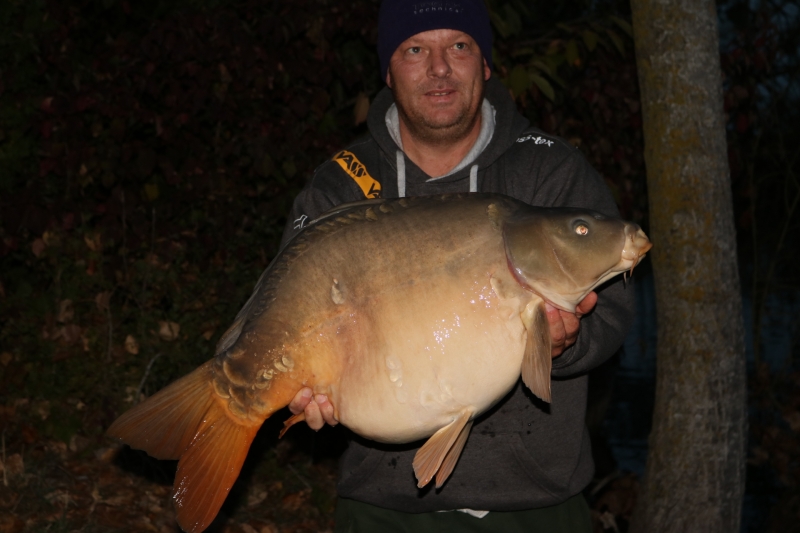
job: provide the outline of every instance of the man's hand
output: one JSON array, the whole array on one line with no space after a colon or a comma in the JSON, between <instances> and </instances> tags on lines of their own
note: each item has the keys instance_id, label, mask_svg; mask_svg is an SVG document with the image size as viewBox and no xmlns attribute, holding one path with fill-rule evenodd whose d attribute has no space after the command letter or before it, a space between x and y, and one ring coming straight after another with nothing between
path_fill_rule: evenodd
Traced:
<instances>
[{"instance_id":1,"label":"man's hand","mask_svg":"<svg viewBox=\"0 0 800 533\"><path fill-rule=\"evenodd\" d=\"M597 302L597 294L591 291L576 307L576 313L574 314L562 311L546 303L547 317L550 326L551 344L551 355L554 358L562 354L565 349L573 345L576 341L580 326L580 318L591 311L595 306Z\"/></svg>"},{"instance_id":2,"label":"man's hand","mask_svg":"<svg viewBox=\"0 0 800 533\"><path fill-rule=\"evenodd\" d=\"M294 414L305 413L305 420L310 428L317 431L323 427L325 423L335 427L338 423L334 416L334 408L328 399L326 395L318 394L314 397L312 389L305 387L298 392L289 405L290 411Z\"/></svg>"}]
</instances>

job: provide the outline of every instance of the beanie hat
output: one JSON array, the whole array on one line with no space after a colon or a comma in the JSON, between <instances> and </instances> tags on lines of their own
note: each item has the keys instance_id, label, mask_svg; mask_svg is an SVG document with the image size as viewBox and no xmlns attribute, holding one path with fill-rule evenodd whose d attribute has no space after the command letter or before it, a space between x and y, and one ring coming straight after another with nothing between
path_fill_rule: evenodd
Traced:
<instances>
[{"instance_id":1,"label":"beanie hat","mask_svg":"<svg viewBox=\"0 0 800 533\"><path fill-rule=\"evenodd\" d=\"M461 31L473 38L478 45L490 69L492 65L492 35L488 11L483 0L447 0L431 1L409 0L383 0L380 7L378 25L378 50L382 79L386 79L390 58L402 42L412 36L425 31L440 29L449 29Z\"/></svg>"}]
</instances>

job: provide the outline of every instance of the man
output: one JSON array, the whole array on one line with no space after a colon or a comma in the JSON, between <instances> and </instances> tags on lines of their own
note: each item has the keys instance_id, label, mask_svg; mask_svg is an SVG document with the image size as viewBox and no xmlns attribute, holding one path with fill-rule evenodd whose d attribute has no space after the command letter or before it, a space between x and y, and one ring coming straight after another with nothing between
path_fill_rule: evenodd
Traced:
<instances>
[{"instance_id":1,"label":"man","mask_svg":"<svg viewBox=\"0 0 800 533\"><path fill-rule=\"evenodd\" d=\"M355 142L320 167L295 202L283 239L285 245L306 223L336 205L378 196L387 198L472 191L502 193L534 205L584 207L617 217L617 210L609 191L578 150L556 137L531 127L516 109L505 88L491 76L491 32L487 10L481 0L452 0L437 2L383 0L379 17L378 52L386 85L371 106L368 118L369 136ZM455 471L442 489L417 489L411 463L419 445L388 446L355 437L342 457L338 487L337 531L413 531L417 530L488 531L590 531L589 510L581 494L593 475L590 444L585 424L587 372L609 358L622 343L632 318L633 294L618 281L585 298L575 315L547 308L553 343L552 404L539 403L520 382L497 406L476 420ZM311 428L337 424L328 398L304 388L289 406L293 413L304 412Z\"/></svg>"}]
</instances>

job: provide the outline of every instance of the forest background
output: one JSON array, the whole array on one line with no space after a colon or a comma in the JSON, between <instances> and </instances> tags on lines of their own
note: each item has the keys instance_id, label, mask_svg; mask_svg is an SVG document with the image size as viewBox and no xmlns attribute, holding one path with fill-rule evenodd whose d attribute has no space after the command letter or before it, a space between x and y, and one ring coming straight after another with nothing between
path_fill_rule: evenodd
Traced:
<instances>
[{"instance_id":1,"label":"forest background","mask_svg":"<svg viewBox=\"0 0 800 533\"><path fill-rule=\"evenodd\" d=\"M0 488L0 533L26 531L175 531L168 496L174 467L113 446L103 431L124 409L205 361L275 253L291 202L315 167L356 136L364 134L368 104L382 87L375 53L377 1L157 0L6 0L0 8L0 106L0 412L3 484ZM800 366L794 356L800 346L800 320L792 317L789 355L778 362L763 351L762 330L770 324L771 309L798 309L798 269L800 105L798 9L789 0L718 1L728 140L743 288L749 303L750 446L747 477L773 489L760 523L745 525L759 531L798 531L800 519ZM614 0L558 2L489 0L495 39L494 70L532 123L577 145L608 183L624 216L647 227L648 215L638 86L628 3ZM215 531L323 531L331 528L336 454L342 442L335 431L295 430L276 445L278 417L264 429ZM624 531L636 494L636 476L623 476L592 494L597 531Z\"/></svg>"}]
</instances>

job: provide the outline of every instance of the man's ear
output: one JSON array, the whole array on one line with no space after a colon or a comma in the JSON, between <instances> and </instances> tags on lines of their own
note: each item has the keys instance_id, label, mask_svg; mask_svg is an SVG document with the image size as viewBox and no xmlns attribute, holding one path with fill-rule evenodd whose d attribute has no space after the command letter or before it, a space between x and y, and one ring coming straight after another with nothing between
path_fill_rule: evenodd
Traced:
<instances>
[{"instance_id":1,"label":"man's ear","mask_svg":"<svg viewBox=\"0 0 800 533\"><path fill-rule=\"evenodd\" d=\"M491 71L485 58L483 58L484 72L484 81L488 81L490 79L491 75ZM387 77L388 79L388 75L387 73Z\"/></svg>"},{"instance_id":2,"label":"man's ear","mask_svg":"<svg viewBox=\"0 0 800 533\"><path fill-rule=\"evenodd\" d=\"M387 85L390 89L392 88L391 81L391 73L390 69L387 69L387 72L385 81Z\"/></svg>"}]
</instances>

